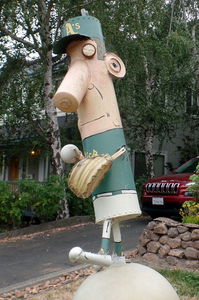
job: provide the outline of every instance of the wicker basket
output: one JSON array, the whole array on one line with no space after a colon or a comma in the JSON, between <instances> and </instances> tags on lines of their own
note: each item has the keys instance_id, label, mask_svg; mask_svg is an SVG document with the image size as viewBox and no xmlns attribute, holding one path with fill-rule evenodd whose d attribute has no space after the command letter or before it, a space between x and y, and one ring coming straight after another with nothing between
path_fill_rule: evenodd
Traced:
<instances>
[{"instance_id":1,"label":"wicker basket","mask_svg":"<svg viewBox=\"0 0 199 300\"><path fill-rule=\"evenodd\" d=\"M68 180L68 185L71 190L79 197L84 199L89 197L91 194L99 184L111 167L113 161L120 156L127 150L123 146L121 149L111 156L108 154L91 157L85 158L79 161L72 169L69 175Z\"/></svg>"}]
</instances>

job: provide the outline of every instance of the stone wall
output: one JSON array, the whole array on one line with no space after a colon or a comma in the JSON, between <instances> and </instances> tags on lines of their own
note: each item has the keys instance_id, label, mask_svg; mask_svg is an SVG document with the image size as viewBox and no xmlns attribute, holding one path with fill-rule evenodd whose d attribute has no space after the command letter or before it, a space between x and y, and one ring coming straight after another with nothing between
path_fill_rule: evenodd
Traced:
<instances>
[{"instance_id":1,"label":"stone wall","mask_svg":"<svg viewBox=\"0 0 199 300\"><path fill-rule=\"evenodd\" d=\"M156 218L147 225L139 239L138 252L141 257L146 260L155 262L159 260L165 260L168 264L177 266L184 263L186 267L195 268L199 270L199 225L193 224L185 224L166 218Z\"/></svg>"}]
</instances>

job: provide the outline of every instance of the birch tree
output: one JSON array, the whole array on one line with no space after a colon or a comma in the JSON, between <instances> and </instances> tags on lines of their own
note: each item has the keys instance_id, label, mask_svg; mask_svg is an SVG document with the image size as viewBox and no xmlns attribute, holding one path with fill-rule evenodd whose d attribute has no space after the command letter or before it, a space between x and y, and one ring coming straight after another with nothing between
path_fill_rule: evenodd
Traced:
<instances>
[{"instance_id":1,"label":"birch tree","mask_svg":"<svg viewBox=\"0 0 199 300\"><path fill-rule=\"evenodd\" d=\"M184 114L184 110L187 94L187 90L191 85L193 78L193 45L191 37L184 22L184 10L180 1L174 5L174 1L168 2L156 0L154 1L130 1L117 1L118 5L117 9L112 8L113 12L118 20L117 25L120 36L117 40L114 36L116 44L120 43L121 47L117 44L118 53L122 53L124 59L127 67L127 75L122 86L118 89L119 93L120 104L122 107L122 115L128 139L136 151L144 151L146 155L146 168L148 177L154 177L153 162L153 146L156 138L161 142L174 136Z\"/></svg>"},{"instance_id":2,"label":"birch tree","mask_svg":"<svg viewBox=\"0 0 199 300\"><path fill-rule=\"evenodd\" d=\"M38 90L41 89L40 97L45 111L45 121L46 127L44 136L46 141L50 146L52 151L52 164L55 174L63 176L63 164L60 157L61 142L56 109L52 101L53 92L52 69L54 59L52 49L54 41L57 40L58 30L62 21L61 8L68 1L39 0L11 1L1 1L0 22L0 31L1 55L3 59L3 65L1 73L10 69L12 74L3 82L7 85L10 81L10 95L12 95L13 89L11 83L16 83L16 79L13 76L16 66L20 64L20 72L24 75L23 79L29 80L29 85L31 81L36 81L31 75L37 74L41 82L37 81L38 88L34 88L33 99L36 94L38 100ZM21 108L27 104L30 96L28 92L29 87L27 86L26 93L22 93L24 97L20 99L21 103ZM69 213L66 199L64 199L62 204L63 210L60 217L68 217ZM34 123L37 119L34 113L34 118L31 118ZM40 127L40 134L44 132ZM16 94L15 96L21 97L22 95ZM34 129L38 130L39 124ZM4 84L4 93L6 88Z\"/></svg>"}]
</instances>

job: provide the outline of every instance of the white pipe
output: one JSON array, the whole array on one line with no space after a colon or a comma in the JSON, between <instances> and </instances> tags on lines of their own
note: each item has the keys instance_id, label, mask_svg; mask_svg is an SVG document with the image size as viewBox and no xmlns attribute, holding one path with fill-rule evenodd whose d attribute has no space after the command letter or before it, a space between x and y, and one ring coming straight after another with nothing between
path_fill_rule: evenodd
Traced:
<instances>
[{"instance_id":1,"label":"white pipe","mask_svg":"<svg viewBox=\"0 0 199 300\"><path fill-rule=\"evenodd\" d=\"M125 264L125 257L121 257L117 256L113 257L110 255L97 254L83 251L80 247L75 247L71 249L69 253L69 258L71 262L82 263L91 263L96 265L105 266L109 266L112 264Z\"/></svg>"},{"instance_id":2,"label":"white pipe","mask_svg":"<svg viewBox=\"0 0 199 300\"><path fill-rule=\"evenodd\" d=\"M118 222L117 223L113 223L112 225L112 229L113 233L114 242L121 242L121 235L120 226Z\"/></svg>"}]
</instances>

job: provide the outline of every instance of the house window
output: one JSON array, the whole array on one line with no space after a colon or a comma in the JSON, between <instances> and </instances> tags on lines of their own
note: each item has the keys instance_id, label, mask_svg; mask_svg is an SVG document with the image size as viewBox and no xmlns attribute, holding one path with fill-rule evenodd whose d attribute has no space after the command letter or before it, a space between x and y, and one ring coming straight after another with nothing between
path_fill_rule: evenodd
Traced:
<instances>
[{"instance_id":1,"label":"house window","mask_svg":"<svg viewBox=\"0 0 199 300\"><path fill-rule=\"evenodd\" d=\"M134 171L134 175L135 179L136 179L142 176L145 176L146 172L146 160L145 153L137 152L135 152L135 160ZM165 155L161 154L154 154L154 170L155 176L158 176L164 174L165 159Z\"/></svg>"},{"instance_id":2,"label":"house window","mask_svg":"<svg viewBox=\"0 0 199 300\"><path fill-rule=\"evenodd\" d=\"M187 113L191 113L193 115L197 114L197 112L199 109L199 96L196 91L196 90L190 88L190 90L189 88L187 92L186 103L186 111Z\"/></svg>"},{"instance_id":3,"label":"house window","mask_svg":"<svg viewBox=\"0 0 199 300\"><path fill-rule=\"evenodd\" d=\"M14 156L9 159L8 170L8 180L15 181L17 181L19 178L19 158Z\"/></svg>"}]
</instances>

